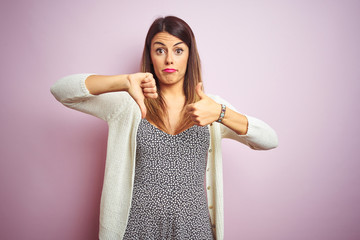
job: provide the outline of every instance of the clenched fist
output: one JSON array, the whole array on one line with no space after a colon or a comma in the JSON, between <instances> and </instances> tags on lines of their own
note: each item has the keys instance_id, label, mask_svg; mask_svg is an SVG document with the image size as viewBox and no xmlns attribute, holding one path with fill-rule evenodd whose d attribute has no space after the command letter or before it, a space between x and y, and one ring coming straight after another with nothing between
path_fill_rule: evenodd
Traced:
<instances>
[{"instance_id":1,"label":"clenched fist","mask_svg":"<svg viewBox=\"0 0 360 240\"><path fill-rule=\"evenodd\" d=\"M221 111L221 105L217 103L212 99L205 94L202 90L202 83L199 83L196 87L196 92L200 99L198 102L193 103L186 106L186 110L190 115L191 118L195 124L200 126L204 126L213 122L217 120Z\"/></svg>"},{"instance_id":2,"label":"clenched fist","mask_svg":"<svg viewBox=\"0 0 360 240\"><path fill-rule=\"evenodd\" d=\"M128 92L130 95L140 107L142 118L146 118L146 108L144 103L144 99L147 98L157 98L158 96L155 79L154 79L152 74L150 73L136 73L132 74L129 74L127 78L129 82L129 85Z\"/></svg>"}]
</instances>

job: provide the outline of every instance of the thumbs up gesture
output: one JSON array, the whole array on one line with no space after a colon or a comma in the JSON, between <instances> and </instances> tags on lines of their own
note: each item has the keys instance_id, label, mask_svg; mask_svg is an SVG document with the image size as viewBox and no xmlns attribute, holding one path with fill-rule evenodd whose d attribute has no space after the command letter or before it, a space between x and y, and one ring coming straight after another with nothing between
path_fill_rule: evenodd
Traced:
<instances>
[{"instance_id":1,"label":"thumbs up gesture","mask_svg":"<svg viewBox=\"0 0 360 240\"><path fill-rule=\"evenodd\" d=\"M201 98L198 102L187 105L186 110L189 114L195 125L204 126L213 122L217 120L221 111L221 105L217 103L205 94L202 90L202 83L198 83L196 87L196 94Z\"/></svg>"},{"instance_id":2,"label":"thumbs up gesture","mask_svg":"<svg viewBox=\"0 0 360 240\"><path fill-rule=\"evenodd\" d=\"M138 104L141 111L142 118L146 118L146 107L144 103L145 96L147 98L156 98L158 97L155 80L154 79L152 74L150 73L136 73L128 75L129 87L128 92L130 95L135 101Z\"/></svg>"}]
</instances>

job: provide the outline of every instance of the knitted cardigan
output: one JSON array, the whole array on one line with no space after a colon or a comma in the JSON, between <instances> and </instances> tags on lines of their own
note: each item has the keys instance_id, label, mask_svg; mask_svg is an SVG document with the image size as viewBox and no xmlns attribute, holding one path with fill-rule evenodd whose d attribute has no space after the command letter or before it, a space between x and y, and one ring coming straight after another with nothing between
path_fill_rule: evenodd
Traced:
<instances>
[{"instance_id":1,"label":"knitted cardigan","mask_svg":"<svg viewBox=\"0 0 360 240\"><path fill-rule=\"evenodd\" d=\"M90 94L85 84L86 78L95 73L73 74L59 79L51 88L51 92L59 102L70 108L99 117L108 123L108 142L103 186L101 196L100 213L99 240L118 240L122 239L126 229L132 198L132 193L135 171L136 134L141 118L141 113L137 104L127 92L113 92L97 95ZM221 138L230 138L242 143L256 150L265 150L277 147L278 142L276 133L272 128L262 121L256 118L245 115L248 120L248 130L246 135L239 135L224 125L216 122L208 125L211 139L208 154L206 173L207 199L212 226L217 240L222 240L224 235L223 185L221 143ZM207 95L217 102L223 104L236 111L229 103L217 96Z\"/></svg>"}]
</instances>

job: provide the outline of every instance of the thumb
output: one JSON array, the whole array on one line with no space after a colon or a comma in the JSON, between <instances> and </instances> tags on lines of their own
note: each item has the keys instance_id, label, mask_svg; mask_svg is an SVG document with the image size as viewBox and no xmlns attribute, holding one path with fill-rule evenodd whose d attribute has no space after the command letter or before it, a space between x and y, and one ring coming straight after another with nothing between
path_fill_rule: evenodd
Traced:
<instances>
[{"instance_id":1,"label":"thumb","mask_svg":"<svg viewBox=\"0 0 360 240\"><path fill-rule=\"evenodd\" d=\"M200 98L201 99L202 99L206 96L202 89L202 82L201 82L197 84L196 88L196 92L197 94Z\"/></svg>"},{"instance_id":2,"label":"thumb","mask_svg":"<svg viewBox=\"0 0 360 240\"><path fill-rule=\"evenodd\" d=\"M146 116L147 111L146 108L144 101L144 98L140 99L139 98L136 102L138 105L140 109L141 113L141 116L143 120Z\"/></svg>"}]
</instances>

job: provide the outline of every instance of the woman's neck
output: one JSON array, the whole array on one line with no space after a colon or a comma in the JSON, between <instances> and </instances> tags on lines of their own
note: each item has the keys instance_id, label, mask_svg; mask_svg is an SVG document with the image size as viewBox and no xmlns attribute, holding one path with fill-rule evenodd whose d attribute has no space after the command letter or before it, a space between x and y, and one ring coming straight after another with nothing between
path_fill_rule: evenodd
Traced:
<instances>
[{"instance_id":1,"label":"woman's neck","mask_svg":"<svg viewBox=\"0 0 360 240\"><path fill-rule=\"evenodd\" d=\"M178 84L166 85L165 84L160 86L161 91L161 95L163 96L167 103L172 101L176 101L178 102L185 99L185 94L183 88L183 84L181 83Z\"/></svg>"},{"instance_id":2,"label":"woman's neck","mask_svg":"<svg viewBox=\"0 0 360 240\"><path fill-rule=\"evenodd\" d=\"M169 132L167 133L172 134L174 134L175 133L177 128L178 128L179 122L181 118L181 113L183 109L185 102L185 95L182 84L176 84L172 85L161 85L160 87L161 91L161 95L162 95L165 101L167 112L167 120L165 124Z\"/></svg>"}]
</instances>

